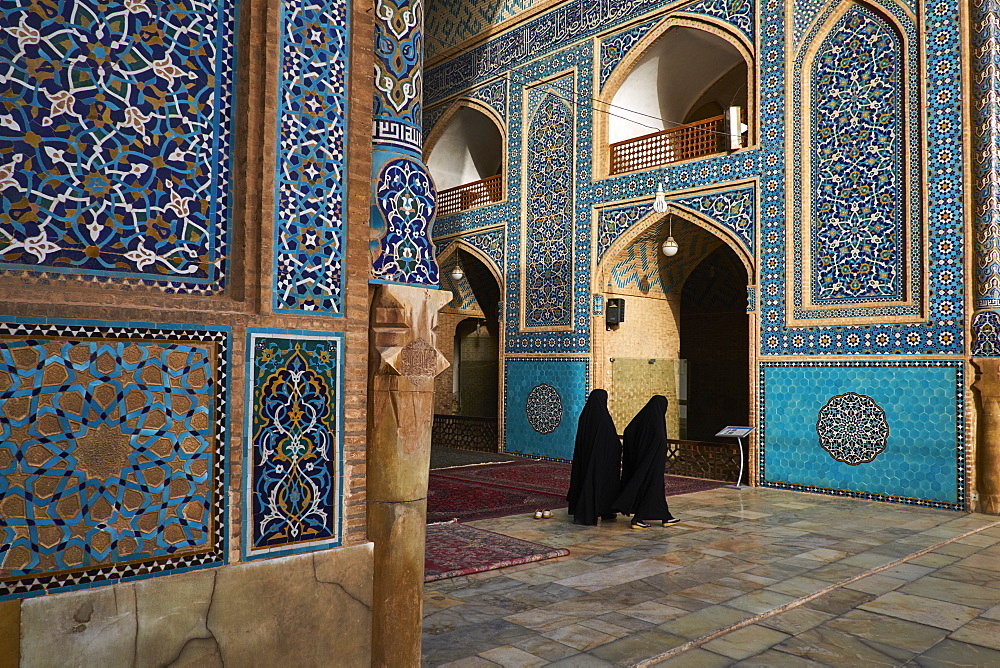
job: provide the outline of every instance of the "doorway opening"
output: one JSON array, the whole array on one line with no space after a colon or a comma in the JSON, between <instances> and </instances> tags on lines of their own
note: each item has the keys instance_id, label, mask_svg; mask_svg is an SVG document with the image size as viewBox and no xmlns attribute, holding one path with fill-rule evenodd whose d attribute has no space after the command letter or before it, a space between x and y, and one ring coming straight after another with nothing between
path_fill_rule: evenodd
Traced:
<instances>
[{"instance_id":1,"label":"doorway opening","mask_svg":"<svg viewBox=\"0 0 1000 668\"><path fill-rule=\"evenodd\" d=\"M499 323L500 285L493 268L487 265L477 253L459 242L443 253L439 260L441 267L441 288L452 293L454 299L439 313L438 340L451 340L453 345L441 347L451 365L435 379L435 415L431 446L495 453L499 452L498 415L499 411L500 329Z\"/></svg>"}]
</instances>

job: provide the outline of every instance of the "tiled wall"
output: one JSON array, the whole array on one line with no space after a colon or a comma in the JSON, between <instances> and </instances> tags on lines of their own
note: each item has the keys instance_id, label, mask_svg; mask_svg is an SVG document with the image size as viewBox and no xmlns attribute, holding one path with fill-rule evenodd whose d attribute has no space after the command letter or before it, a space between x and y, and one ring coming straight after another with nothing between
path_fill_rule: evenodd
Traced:
<instances>
[{"instance_id":1,"label":"tiled wall","mask_svg":"<svg viewBox=\"0 0 1000 668\"><path fill-rule=\"evenodd\" d=\"M457 98L479 99L485 89L505 89L507 96L491 98L507 127L506 200L437 221L437 235L466 238L503 225L506 229L505 354L594 355L600 346L593 326L603 327L597 307L606 288L592 281L608 275L619 289L663 273L641 242L659 223L648 212L657 183L662 183L673 206L712 231L750 264L747 307L758 329L750 359L823 359L847 366L855 355L898 355L914 361L942 355L958 366L967 359L964 266L969 240L961 206L966 196L961 147L963 122L961 2L950 0L916 6L908 0L886 2L789 0L663 2L659 1L565 2L535 14L427 69L424 132L429 135ZM623 74L668 20L703 28L751 54L750 147L736 152L605 178L600 158L605 124L594 96L611 97ZM573 325L525 329L524 313L545 296L526 279L534 260L521 229L533 214L533 191L573 196L573 245L564 252L573 265ZM558 78L561 98L573 102L575 140L570 183L559 181L559 169L543 188L527 150L532 135L531 92ZM866 492L900 500L907 496L963 508L966 502L959 460L938 461L935 476L952 481L934 491L907 477L875 476L865 482ZM965 447L952 412L967 401L964 387L952 385L949 406L941 409L953 450ZM859 484L855 468L799 485L853 491ZM840 391L829 377L802 390L802 399L822 405ZM882 191L871 192L854 159L861 153L878 163ZM899 388L909 381L892 369L870 366L871 383ZM507 406L507 444L524 437L520 411ZM987 314L980 317L984 350L989 350L996 325ZM857 187L841 200L827 186L853 179ZM872 133L844 133L841 126L873 119ZM511 393L512 367L507 365L507 402L518 400L526 388ZM776 443L770 430L759 446L764 457ZM850 104L835 109L838 89L851 94ZM756 390L767 400L771 375ZM862 92L877 89L894 93L865 97ZM783 427L781 412L770 414Z\"/></svg>"},{"instance_id":2,"label":"tiled wall","mask_svg":"<svg viewBox=\"0 0 1000 668\"><path fill-rule=\"evenodd\" d=\"M769 486L810 491L835 490L853 495L948 508L962 507L965 497L963 362L928 361L924 362L764 362L760 371L761 482Z\"/></svg>"},{"instance_id":3,"label":"tiled wall","mask_svg":"<svg viewBox=\"0 0 1000 668\"><path fill-rule=\"evenodd\" d=\"M552 458L572 459L578 417L585 401L588 384L588 360L569 358L519 358L507 357L505 364L505 451Z\"/></svg>"}]
</instances>

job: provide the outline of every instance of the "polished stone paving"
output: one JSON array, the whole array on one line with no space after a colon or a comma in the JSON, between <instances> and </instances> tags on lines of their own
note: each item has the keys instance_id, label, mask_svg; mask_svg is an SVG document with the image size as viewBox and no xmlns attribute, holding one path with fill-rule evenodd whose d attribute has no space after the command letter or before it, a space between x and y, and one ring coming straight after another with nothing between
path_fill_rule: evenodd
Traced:
<instances>
[{"instance_id":1,"label":"polished stone paving","mask_svg":"<svg viewBox=\"0 0 1000 668\"><path fill-rule=\"evenodd\" d=\"M551 521L522 516L477 521L470 524L531 541L570 549L567 557L430 583L424 589L423 665L455 667L526 666L868 666L1000 666L1000 517L757 488L738 490L724 488L669 498L671 508L682 524L632 531L626 518L596 528L573 525L561 509Z\"/></svg>"}]
</instances>

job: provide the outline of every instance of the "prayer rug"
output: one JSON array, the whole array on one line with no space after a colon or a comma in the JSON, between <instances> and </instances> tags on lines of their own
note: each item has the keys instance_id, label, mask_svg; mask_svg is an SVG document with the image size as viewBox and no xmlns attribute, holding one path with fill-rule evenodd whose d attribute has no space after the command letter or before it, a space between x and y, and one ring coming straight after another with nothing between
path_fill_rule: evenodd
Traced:
<instances>
[{"instance_id":1,"label":"prayer rug","mask_svg":"<svg viewBox=\"0 0 1000 668\"><path fill-rule=\"evenodd\" d=\"M569 550L542 545L458 523L428 524L425 557L425 582L438 580L568 555Z\"/></svg>"},{"instance_id":2,"label":"prayer rug","mask_svg":"<svg viewBox=\"0 0 1000 668\"><path fill-rule=\"evenodd\" d=\"M471 482L565 496L569 488L571 469L571 463L534 460L520 461L433 470L432 475Z\"/></svg>"},{"instance_id":3,"label":"prayer rug","mask_svg":"<svg viewBox=\"0 0 1000 668\"><path fill-rule=\"evenodd\" d=\"M427 506L427 519L428 523L443 522L455 519L463 521L501 517L521 513L530 513L537 509L552 509L566 507L565 494L540 492L480 483L443 476L434 470L430 475Z\"/></svg>"}]
</instances>

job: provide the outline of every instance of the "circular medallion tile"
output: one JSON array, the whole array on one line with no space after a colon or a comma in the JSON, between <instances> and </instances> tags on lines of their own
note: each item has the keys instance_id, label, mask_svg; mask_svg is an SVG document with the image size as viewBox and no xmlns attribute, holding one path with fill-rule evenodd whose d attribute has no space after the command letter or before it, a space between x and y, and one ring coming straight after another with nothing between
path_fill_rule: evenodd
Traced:
<instances>
[{"instance_id":1,"label":"circular medallion tile","mask_svg":"<svg viewBox=\"0 0 1000 668\"><path fill-rule=\"evenodd\" d=\"M884 410L870 397L851 392L832 397L820 411L816 426L822 447L837 461L853 465L870 462L885 450L889 433L889 429Z\"/></svg>"},{"instance_id":2,"label":"circular medallion tile","mask_svg":"<svg viewBox=\"0 0 1000 668\"><path fill-rule=\"evenodd\" d=\"M548 434L554 431L561 422L563 411L561 397L555 388L547 384L540 384L533 388L528 395L525 408L528 421L532 428L539 433Z\"/></svg>"}]
</instances>

